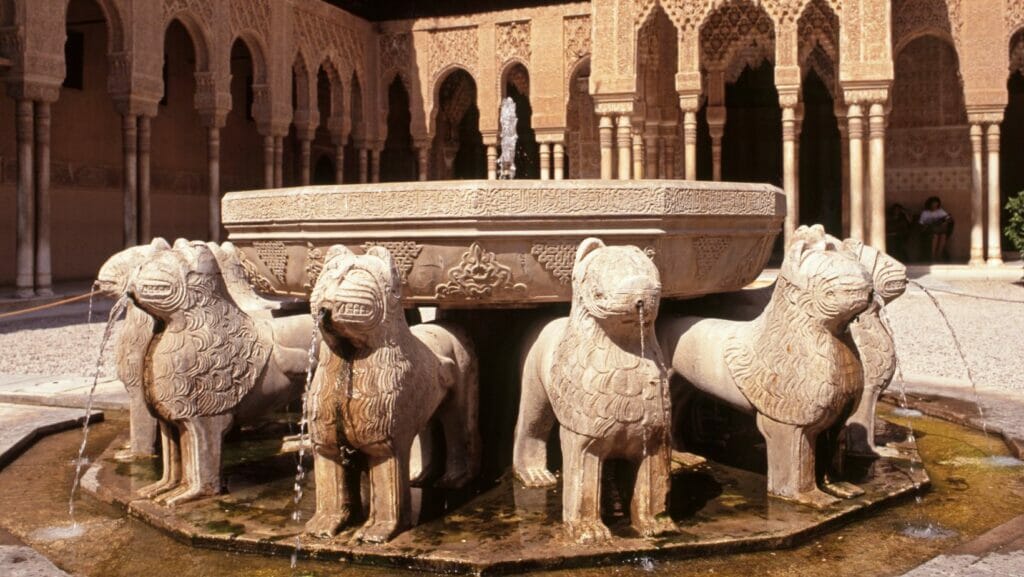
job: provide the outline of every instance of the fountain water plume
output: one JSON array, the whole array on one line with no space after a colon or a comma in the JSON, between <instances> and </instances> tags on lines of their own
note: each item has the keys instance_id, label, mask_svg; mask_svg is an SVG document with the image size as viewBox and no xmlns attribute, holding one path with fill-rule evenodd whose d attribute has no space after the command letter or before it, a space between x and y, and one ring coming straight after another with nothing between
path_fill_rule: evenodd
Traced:
<instances>
[{"instance_id":1,"label":"fountain water plume","mask_svg":"<svg viewBox=\"0 0 1024 577\"><path fill-rule=\"evenodd\" d=\"M127 308L129 300L126 294L121 296L111 309L98 352L92 384L88 394L84 419L82 441L80 445L75 463L75 474L69 497L68 513L73 526L77 526L75 519L75 498L81 482L81 475L84 462L84 453L87 446L94 396L102 368L104 350L113 330L114 324Z\"/></svg>"},{"instance_id":2,"label":"fountain water plume","mask_svg":"<svg viewBox=\"0 0 1024 577\"><path fill-rule=\"evenodd\" d=\"M292 515L293 522L301 522L300 504L303 496L303 484L306 474L304 464L305 450L308 440L309 409L308 405L310 389L317 361L317 346L320 328L325 314L325 310L321 310L315 315L308 353L308 363L305 382L301 402L301 413L299 423L299 442L298 446L296 472L294 487L294 509ZM296 568L299 553L301 548L300 532L296 535L295 549L291 557L291 568Z\"/></svg>"}]
</instances>

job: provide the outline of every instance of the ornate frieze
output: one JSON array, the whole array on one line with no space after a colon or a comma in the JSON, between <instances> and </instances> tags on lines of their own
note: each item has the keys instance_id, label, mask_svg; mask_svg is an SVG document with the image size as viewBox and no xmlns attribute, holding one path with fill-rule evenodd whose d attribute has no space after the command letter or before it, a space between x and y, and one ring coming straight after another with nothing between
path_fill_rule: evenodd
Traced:
<instances>
[{"instance_id":1,"label":"ornate frieze","mask_svg":"<svg viewBox=\"0 0 1024 577\"><path fill-rule=\"evenodd\" d=\"M531 55L531 22L527 20L514 22L500 23L496 25L497 39L495 53L496 59L499 66L513 59L519 60L529 64Z\"/></svg>"},{"instance_id":2,"label":"ornate frieze","mask_svg":"<svg viewBox=\"0 0 1024 577\"><path fill-rule=\"evenodd\" d=\"M478 59L478 30L476 26L432 30L430 34L429 67L431 77L436 78L439 73L450 65L457 65L463 67L472 74L476 74Z\"/></svg>"},{"instance_id":3,"label":"ornate frieze","mask_svg":"<svg viewBox=\"0 0 1024 577\"><path fill-rule=\"evenodd\" d=\"M462 256L459 263L448 270L447 274L448 282L440 284L436 287L436 299L462 298L471 300L489 297L498 291L526 292L526 284L514 282L511 268L499 262L495 253L484 250L479 243L474 242Z\"/></svg>"},{"instance_id":4,"label":"ornate frieze","mask_svg":"<svg viewBox=\"0 0 1024 577\"><path fill-rule=\"evenodd\" d=\"M572 70L573 66L581 59L591 54L591 21L588 15L566 17L563 21L563 39L565 51L564 60L568 71Z\"/></svg>"}]
</instances>

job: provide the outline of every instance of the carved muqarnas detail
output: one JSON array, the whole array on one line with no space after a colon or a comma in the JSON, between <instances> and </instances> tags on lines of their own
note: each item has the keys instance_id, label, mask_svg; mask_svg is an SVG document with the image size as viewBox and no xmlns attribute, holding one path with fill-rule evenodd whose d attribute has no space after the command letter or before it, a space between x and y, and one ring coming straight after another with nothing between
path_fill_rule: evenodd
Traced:
<instances>
[{"instance_id":1,"label":"carved muqarnas detail","mask_svg":"<svg viewBox=\"0 0 1024 577\"><path fill-rule=\"evenodd\" d=\"M286 246L282 241L254 241L253 246L258 257L274 275L277 280L283 284L286 280L286 273L288 258Z\"/></svg>"},{"instance_id":2,"label":"carved muqarnas detail","mask_svg":"<svg viewBox=\"0 0 1024 577\"><path fill-rule=\"evenodd\" d=\"M563 243L536 243L532 245L530 252L545 269L563 285L570 283L577 245L569 242Z\"/></svg>"},{"instance_id":3,"label":"carved muqarnas detail","mask_svg":"<svg viewBox=\"0 0 1024 577\"><path fill-rule=\"evenodd\" d=\"M424 247L412 241L389 241L387 242L367 242L363 243L362 248L367 252L371 246L381 246L387 249L391 253L399 272L402 285L408 285L408 275L411 271L415 261Z\"/></svg>"},{"instance_id":4,"label":"carved muqarnas detail","mask_svg":"<svg viewBox=\"0 0 1024 577\"><path fill-rule=\"evenodd\" d=\"M474 242L462 256L459 263L447 272L448 283L439 284L436 288L435 298L446 298L461 297L471 300L489 297L496 291L505 290L519 292L525 291L527 287L522 283L513 283L512 269L498 262L495 253L484 250L479 244Z\"/></svg>"}]
</instances>

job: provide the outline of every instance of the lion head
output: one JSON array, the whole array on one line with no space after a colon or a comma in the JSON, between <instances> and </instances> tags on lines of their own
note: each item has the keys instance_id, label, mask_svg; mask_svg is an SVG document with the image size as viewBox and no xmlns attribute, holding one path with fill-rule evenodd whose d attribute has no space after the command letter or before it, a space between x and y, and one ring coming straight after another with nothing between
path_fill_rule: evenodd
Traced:
<instances>
[{"instance_id":1,"label":"lion head","mask_svg":"<svg viewBox=\"0 0 1024 577\"><path fill-rule=\"evenodd\" d=\"M632 334L638 334L638 326L642 317L645 329L650 327L658 313L661 291L659 270L645 253L635 246L606 246L600 239L588 238L581 242L576 254L572 275L574 314L592 318L608 332L628 331Z\"/></svg>"},{"instance_id":2,"label":"lion head","mask_svg":"<svg viewBox=\"0 0 1024 577\"><path fill-rule=\"evenodd\" d=\"M794 302L812 318L824 324L845 323L867 308L873 297L873 285L871 275L853 255L841 245L831 241L819 224L811 227L802 226L794 233L793 240L787 249L779 274L788 299Z\"/></svg>"},{"instance_id":3,"label":"lion head","mask_svg":"<svg viewBox=\"0 0 1024 577\"><path fill-rule=\"evenodd\" d=\"M386 248L378 246L369 247L363 255L357 255L342 245L334 245L326 253L323 268L311 293L311 307L313 314L322 316L323 329L358 344L365 343L396 319L405 317L400 304L401 279L391 254Z\"/></svg>"},{"instance_id":4,"label":"lion head","mask_svg":"<svg viewBox=\"0 0 1024 577\"><path fill-rule=\"evenodd\" d=\"M190 306L196 292L211 294L224 287L221 273L215 257L210 248L201 242L189 242L179 239L173 247L156 250L138 268L128 287L128 291L135 304L155 317L166 318L185 307Z\"/></svg>"},{"instance_id":5,"label":"lion head","mask_svg":"<svg viewBox=\"0 0 1024 577\"><path fill-rule=\"evenodd\" d=\"M853 253L872 276L875 293L886 303L891 302L905 292L908 283L906 266L891 256L859 241L851 238L843 241L843 246L848 250Z\"/></svg>"},{"instance_id":6,"label":"lion head","mask_svg":"<svg viewBox=\"0 0 1024 577\"><path fill-rule=\"evenodd\" d=\"M132 273L157 251L169 249L170 245L163 238L157 237L149 244L140 245L123 250L111 256L101 267L97 275L96 286L97 290L104 295L111 298L120 298L127 290Z\"/></svg>"}]
</instances>

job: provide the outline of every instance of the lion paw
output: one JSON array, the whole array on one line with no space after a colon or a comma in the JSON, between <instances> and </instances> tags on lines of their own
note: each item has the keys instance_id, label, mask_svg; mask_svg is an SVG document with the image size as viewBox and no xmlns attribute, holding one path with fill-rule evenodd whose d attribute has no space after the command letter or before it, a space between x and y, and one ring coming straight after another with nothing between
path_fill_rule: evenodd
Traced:
<instances>
[{"instance_id":1,"label":"lion paw","mask_svg":"<svg viewBox=\"0 0 1024 577\"><path fill-rule=\"evenodd\" d=\"M382 544L388 542L400 531L397 522L379 521L377 522L369 522L358 530L352 538L353 542L358 542L378 544Z\"/></svg>"},{"instance_id":2,"label":"lion paw","mask_svg":"<svg viewBox=\"0 0 1024 577\"><path fill-rule=\"evenodd\" d=\"M642 538L650 538L678 532L678 527L668 515L663 514L653 517L639 520L633 524L635 529Z\"/></svg>"},{"instance_id":3,"label":"lion paw","mask_svg":"<svg viewBox=\"0 0 1024 577\"><path fill-rule=\"evenodd\" d=\"M829 482L822 485L825 492L833 496L843 499L850 499L864 495L865 491L861 488L851 483L845 482Z\"/></svg>"},{"instance_id":4,"label":"lion paw","mask_svg":"<svg viewBox=\"0 0 1024 577\"><path fill-rule=\"evenodd\" d=\"M140 488L137 492L138 497L144 499L156 499L163 494L178 488L178 483L169 481L163 481L164 480Z\"/></svg>"},{"instance_id":5,"label":"lion paw","mask_svg":"<svg viewBox=\"0 0 1024 577\"><path fill-rule=\"evenodd\" d=\"M557 481L555 477L548 469L541 467L536 468L516 469L516 475L526 487L535 488L547 487L556 485Z\"/></svg>"},{"instance_id":6,"label":"lion paw","mask_svg":"<svg viewBox=\"0 0 1024 577\"><path fill-rule=\"evenodd\" d=\"M823 509L834 505L841 500L828 494L818 489L812 489L812 490L802 493L791 499L794 501L819 509Z\"/></svg>"},{"instance_id":7,"label":"lion paw","mask_svg":"<svg viewBox=\"0 0 1024 577\"><path fill-rule=\"evenodd\" d=\"M305 528L306 533L319 538L330 538L335 536L349 519L349 510L345 508L338 512L318 512L306 523Z\"/></svg>"},{"instance_id":8,"label":"lion paw","mask_svg":"<svg viewBox=\"0 0 1024 577\"><path fill-rule=\"evenodd\" d=\"M612 538L612 534L606 525L599 520L588 521L566 522L566 529L570 537L578 543L583 544L592 544L607 541Z\"/></svg>"},{"instance_id":9,"label":"lion paw","mask_svg":"<svg viewBox=\"0 0 1024 577\"><path fill-rule=\"evenodd\" d=\"M182 490L162 496L160 500L169 507L173 507L197 500L202 498L219 494L219 492L214 490L205 490L200 487L187 487Z\"/></svg>"}]
</instances>

